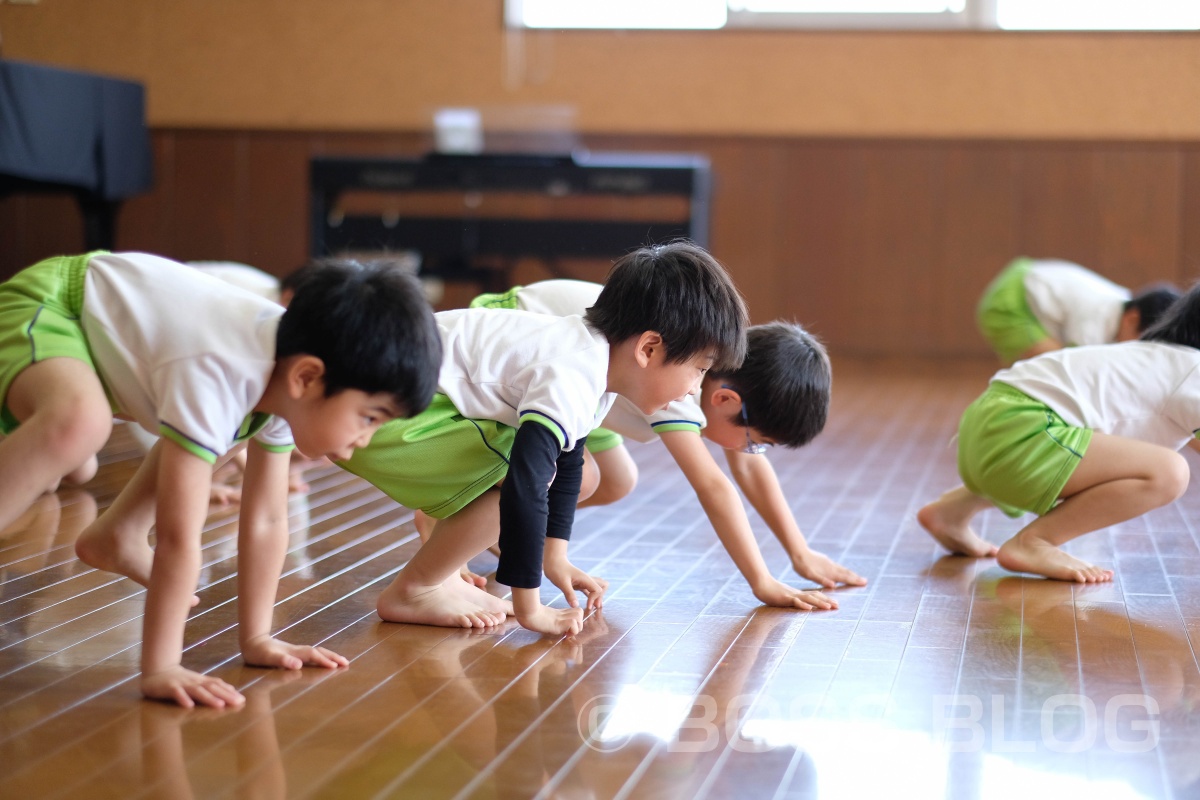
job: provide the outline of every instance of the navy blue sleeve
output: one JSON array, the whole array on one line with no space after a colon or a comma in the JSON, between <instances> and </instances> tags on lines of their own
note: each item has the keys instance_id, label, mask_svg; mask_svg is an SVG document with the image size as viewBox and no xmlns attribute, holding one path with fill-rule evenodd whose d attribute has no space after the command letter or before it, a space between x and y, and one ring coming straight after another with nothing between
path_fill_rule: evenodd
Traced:
<instances>
[{"instance_id":1,"label":"navy blue sleeve","mask_svg":"<svg viewBox=\"0 0 1200 800\"><path fill-rule=\"evenodd\" d=\"M562 452L553 433L539 423L527 423L518 429L511 452L508 474L501 487L499 545L501 553L496 578L499 583L515 588L538 588L541 584L544 541L547 535L569 539L582 476L583 450L581 440L571 452Z\"/></svg>"}]
</instances>

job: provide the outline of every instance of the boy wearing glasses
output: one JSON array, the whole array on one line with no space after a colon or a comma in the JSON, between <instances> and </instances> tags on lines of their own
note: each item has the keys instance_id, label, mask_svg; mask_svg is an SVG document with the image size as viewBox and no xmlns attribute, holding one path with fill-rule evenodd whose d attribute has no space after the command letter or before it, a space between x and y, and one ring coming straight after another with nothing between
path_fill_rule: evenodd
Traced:
<instances>
[{"instance_id":1,"label":"boy wearing glasses","mask_svg":"<svg viewBox=\"0 0 1200 800\"><path fill-rule=\"evenodd\" d=\"M623 437L645 442L660 438L692 486L720 540L758 599L768 605L806 609L838 607L822 593L799 591L773 578L762 557L737 490L717 465L701 436L723 448L735 481L786 550L796 573L826 588L866 585L865 579L808 546L783 495L776 474L764 454L773 444L794 449L810 442L825 426L830 397L831 367L823 346L799 325L777 321L747 329L747 355L740 369L709 371L702 380L699 393L671 403L662 411L647 416L619 397L600 428L592 432L587 441L587 468L599 471L599 486L580 506L608 504L630 493L637 483L637 469L623 443ZM593 304L603 287L598 284L571 280L550 280L475 299L471 306L518 309L553 315L582 314Z\"/></svg>"}]
</instances>

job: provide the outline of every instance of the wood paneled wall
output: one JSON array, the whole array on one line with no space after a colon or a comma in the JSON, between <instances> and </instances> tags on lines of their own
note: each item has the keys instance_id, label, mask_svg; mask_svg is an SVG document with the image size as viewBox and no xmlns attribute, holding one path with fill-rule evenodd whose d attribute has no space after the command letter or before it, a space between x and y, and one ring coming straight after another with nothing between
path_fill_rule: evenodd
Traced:
<instances>
[{"instance_id":1,"label":"wood paneled wall","mask_svg":"<svg viewBox=\"0 0 1200 800\"><path fill-rule=\"evenodd\" d=\"M748 299L755 322L784 316L809 324L838 353L891 355L981 355L987 352L973 325L973 307L984 286L1011 257L1022 254L1073 259L1131 287L1162 278L1184 284L1200 276L1200 143L1157 143L816 139L803 138L610 136L586 139L593 149L688 151L709 154L716 172L711 248L728 266ZM283 274L301 263L308 251L307 172L311 154L418 154L429 146L424 133L362 134L161 129L155 131L156 190L127 204L120 219L118 248L147 250L179 259L231 259ZM0 274L6 275L46 255L82 249L82 228L73 201L62 196L18 196L0 200ZM566 265L573 275L591 279L603 277L603 264ZM524 282L549 276L537 264L522 264L515 277ZM446 301L461 302L471 290L463 286Z\"/></svg>"},{"instance_id":2,"label":"wood paneled wall","mask_svg":"<svg viewBox=\"0 0 1200 800\"><path fill-rule=\"evenodd\" d=\"M429 126L434 108L464 104L504 110L551 106L571 112L576 129L592 134L1151 140L1200 140L1200 32L1079 32L726 30L714 31L512 31L502 27L502 0L44 0L36 5L0 3L4 56L121 75L147 84L150 122L154 127L277 130L415 130Z\"/></svg>"}]
</instances>

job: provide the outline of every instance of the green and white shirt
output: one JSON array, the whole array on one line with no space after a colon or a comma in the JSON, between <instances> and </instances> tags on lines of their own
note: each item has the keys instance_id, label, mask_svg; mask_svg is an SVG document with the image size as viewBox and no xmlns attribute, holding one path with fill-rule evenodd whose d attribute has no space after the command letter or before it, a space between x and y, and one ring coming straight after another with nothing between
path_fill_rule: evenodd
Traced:
<instances>
[{"instance_id":1,"label":"green and white shirt","mask_svg":"<svg viewBox=\"0 0 1200 800\"><path fill-rule=\"evenodd\" d=\"M688 430L698 433L707 424L698 396L690 395L684 399L671 402L667 407L649 415L644 414L625 398L619 396L602 422L602 427L638 442L650 442L658 435L667 431ZM602 284L568 279L556 279L533 283L516 289L512 293L515 298L517 309L556 316L583 315L595 303L603 288Z\"/></svg>"},{"instance_id":2,"label":"green and white shirt","mask_svg":"<svg viewBox=\"0 0 1200 800\"><path fill-rule=\"evenodd\" d=\"M606 389L610 347L605 337L590 329L579 316L556 317L520 311L485 308L443 310L435 315L442 336L444 355L439 380L439 391L448 396L463 417L494 420L514 428L531 421L543 425L553 433L562 451L569 451L597 425L617 397Z\"/></svg>"},{"instance_id":3,"label":"green and white shirt","mask_svg":"<svg viewBox=\"0 0 1200 800\"><path fill-rule=\"evenodd\" d=\"M1133 341L1116 344L1091 346L1058 350L1025 360L997 373L991 381L1006 384L1047 405L1071 425L1178 449L1186 445L1200 428L1200 349L1157 342Z\"/></svg>"},{"instance_id":4,"label":"green and white shirt","mask_svg":"<svg viewBox=\"0 0 1200 800\"><path fill-rule=\"evenodd\" d=\"M290 429L284 419L252 412L265 390L275 364L275 341L283 307L179 263L143 253L100 254L90 259L85 278L82 326L101 378L118 408L141 426L170 439L211 464L239 442L251 437L270 450L290 450L293 445Z\"/></svg>"},{"instance_id":5,"label":"green and white shirt","mask_svg":"<svg viewBox=\"0 0 1200 800\"><path fill-rule=\"evenodd\" d=\"M1130 291L1077 264L1062 260L1044 259L1034 261L1024 280L1026 299L1031 312L1048 333L1058 341L1068 346L1096 345L1115 342L1125 302L1131 298Z\"/></svg>"}]
</instances>

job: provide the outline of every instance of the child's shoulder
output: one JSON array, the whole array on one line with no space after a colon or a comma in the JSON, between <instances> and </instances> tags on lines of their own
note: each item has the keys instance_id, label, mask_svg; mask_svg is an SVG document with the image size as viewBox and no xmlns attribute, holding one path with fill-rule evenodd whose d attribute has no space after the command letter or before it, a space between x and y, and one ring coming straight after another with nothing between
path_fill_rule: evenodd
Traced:
<instances>
[{"instance_id":1,"label":"child's shoulder","mask_svg":"<svg viewBox=\"0 0 1200 800\"><path fill-rule=\"evenodd\" d=\"M435 316L444 335L486 337L495 342L537 342L549 345L566 344L576 340L594 340L597 335L591 332L579 315L562 316L515 309L478 307L438 312Z\"/></svg>"}]
</instances>

